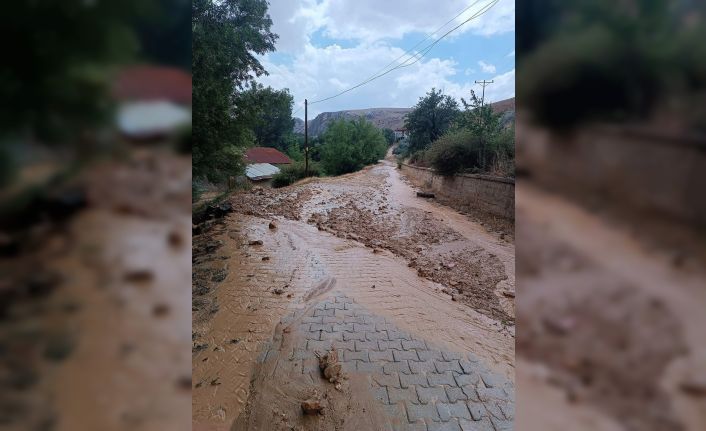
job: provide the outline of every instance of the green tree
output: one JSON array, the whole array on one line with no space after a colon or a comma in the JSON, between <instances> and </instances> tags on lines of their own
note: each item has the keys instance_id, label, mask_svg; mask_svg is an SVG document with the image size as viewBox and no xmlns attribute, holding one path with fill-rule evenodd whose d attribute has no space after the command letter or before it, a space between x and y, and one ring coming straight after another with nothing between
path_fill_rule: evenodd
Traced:
<instances>
[{"instance_id":1,"label":"green tree","mask_svg":"<svg viewBox=\"0 0 706 431\"><path fill-rule=\"evenodd\" d=\"M288 150L285 139L292 131L294 124L292 114L293 98L288 89L276 90L270 87L264 87L260 84L253 84L249 89L238 94L235 100L235 104L238 108L236 116L236 121L253 130L255 137L255 144L259 146L274 147L282 151Z\"/></svg>"},{"instance_id":2,"label":"green tree","mask_svg":"<svg viewBox=\"0 0 706 431\"><path fill-rule=\"evenodd\" d=\"M242 153L242 148L253 144L256 138L246 125L235 121L238 106L234 103L236 94L256 77L267 73L254 55L274 50L277 36L270 31L272 22L267 12L267 2L263 0L194 0L192 4L193 138L193 177L206 177L212 181L223 181L230 175L237 173L242 169L242 161L237 155Z\"/></svg>"},{"instance_id":3,"label":"green tree","mask_svg":"<svg viewBox=\"0 0 706 431\"><path fill-rule=\"evenodd\" d=\"M432 90L422 97L407 116L405 122L405 126L409 132L410 136L409 141L409 152L415 152L426 149L429 145L443 135L451 126L459 113L458 103L453 98L448 95L443 95L442 91L432 88Z\"/></svg>"},{"instance_id":4,"label":"green tree","mask_svg":"<svg viewBox=\"0 0 706 431\"><path fill-rule=\"evenodd\" d=\"M386 128L385 127L382 131L385 138L388 144L389 145L390 145L394 144L395 140L395 133L392 129Z\"/></svg>"},{"instance_id":5,"label":"green tree","mask_svg":"<svg viewBox=\"0 0 706 431\"><path fill-rule=\"evenodd\" d=\"M323 136L323 144L320 149L321 163L326 173L332 175L339 175L356 171L383 158L387 147L385 139L381 131L371 123L361 117L352 121L341 119L330 124Z\"/></svg>"}]
</instances>

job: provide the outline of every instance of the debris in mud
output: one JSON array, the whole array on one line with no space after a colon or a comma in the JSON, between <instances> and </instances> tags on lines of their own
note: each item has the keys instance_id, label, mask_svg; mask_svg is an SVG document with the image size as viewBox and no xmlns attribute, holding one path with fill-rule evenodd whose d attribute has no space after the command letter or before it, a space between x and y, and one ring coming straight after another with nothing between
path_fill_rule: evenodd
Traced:
<instances>
[{"instance_id":1,"label":"debris in mud","mask_svg":"<svg viewBox=\"0 0 706 431\"><path fill-rule=\"evenodd\" d=\"M236 344L240 342L240 339L235 338L237 339L232 339L229 341L231 345L232 344Z\"/></svg>"},{"instance_id":2,"label":"debris in mud","mask_svg":"<svg viewBox=\"0 0 706 431\"><path fill-rule=\"evenodd\" d=\"M374 284L370 287L373 289L377 288L376 287L376 285Z\"/></svg>"},{"instance_id":3,"label":"debris in mud","mask_svg":"<svg viewBox=\"0 0 706 431\"><path fill-rule=\"evenodd\" d=\"M269 256L265 256L260 260L265 261L269 261L270 259L270 257Z\"/></svg>"},{"instance_id":4,"label":"debris in mud","mask_svg":"<svg viewBox=\"0 0 706 431\"><path fill-rule=\"evenodd\" d=\"M277 226L275 222L274 221L270 221L268 226L270 230L273 230L277 228Z\"/></svg>"},{"instance_id":5,"label":"debris in mud","mask_svg":"<svg viewBox=\"0 0 706 431\"><path fill-rule=\"evenodd\" d=\"M301 407L305 415L323 415L325 408L325 403L316 391L313 396L301 403Z\"/></svg>"},{"instance_id":6,"label":"debris in mud","mask_svg":"<svg viewBox=\"0 0 706 431\"><path fill-rule=\"evenodd\" d=\"M192 353L196 353L201 351L204 350L209 347L208 343L204 343L206 344L194 344L192 347Z\"/></svg>"},{"instance_id":7,"label":"debris in mud","mask_svg":"<svg viewBox=\"0 0 706 431\"><path fill-rule=\"evenodd\" d=\"M215 386L223 384L220 382L219 381L220 378L218 377L212 380L211 379L210 385Z\"/></svg>"},{"instance_id":8,"label":"debris in mud","mask_svg":"<svg viewBox=\"0 0 706 431\"><path fill-rule=\"evenodd\" d=\"M344 377L342 373L342 366L339 361L338 354L335 349L332 349L323 355L316 354L319 361L319 366L324 376L330 383L334 383L337 390L340 390L340 386Z\"/></svg>"},{"instance_id":9,"label":"debris in mud","mask_svg":"<svg viewBox=\"0 0 706 431\"><path fill-rule=\"evenodd\" d=\"M424 192L419 191L415 194L419 197L426 198L434 198L435 196L435 194L434 193Z\"/></svg>"},{"instance_id":10,"label":"debris in mud","mask_svg":"<svg viewBox=\"0 0 706 431\"><path fill-rule=\"evenodd\" d=\"M511 298L515 298L515 292L509 291L503 291L502 294L506 297Z\"/></svg>"},{"instance_id":11,"label":"debris in mud","mask_svg":"<svg viewBox=\"0 0 706 431\"><path fill-rule=\"evenodd\" d=\"M253 246L259 246L263 245L263 241L261 240L253 240L249 241L248 245Z\"/></svg>"},{"instance_id":12,"label":"debris in mud","mask_svg":"<svg viewBox=\"0 0 706 431\"><path fill-rule=\"evenodd\" d=\"M273 290L273 293L277 295L282 295L280 294L284 293L284 289L278 287Z\"/></svg>"}]
</instances>

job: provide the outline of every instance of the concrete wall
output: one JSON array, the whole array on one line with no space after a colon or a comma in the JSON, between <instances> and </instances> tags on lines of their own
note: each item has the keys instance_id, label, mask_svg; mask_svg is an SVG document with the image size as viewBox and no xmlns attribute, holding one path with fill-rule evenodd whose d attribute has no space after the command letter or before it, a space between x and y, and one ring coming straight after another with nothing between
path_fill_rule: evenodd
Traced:
<instances>
[{"instance_id":1,"label":"concrete wall","mask_svg":"<svg viewBox=\"0 0 706 431\"><path fill-rule=\"evenodd\" d=\"M518 129L517 158L517 169L530 174L532 179L551 187L566 190L572 193L595 193L631 207L665 214L689 222L706 223L706 138L671 134L662 130L648 129L644 127L610 126L597 126L577 132L572 136L557 136L521 125Z\"/></svg>"},{"instance_id":2,"label":"concrete wall","mask_svg":"<svg viewBox=\"0 0 706 431\"><path fill-rule=\"evenodd\" d=\"M513 179L495 177L482 175L460 174L450 177L446 177L436 174L433 169L413 166L406 164L402 164L401 170L412 183L426 191L432 191L438 200L443 203L459 210L466 211L478 210L492 215L514 220L515 185Z\"/></svg>"}]
</instances>

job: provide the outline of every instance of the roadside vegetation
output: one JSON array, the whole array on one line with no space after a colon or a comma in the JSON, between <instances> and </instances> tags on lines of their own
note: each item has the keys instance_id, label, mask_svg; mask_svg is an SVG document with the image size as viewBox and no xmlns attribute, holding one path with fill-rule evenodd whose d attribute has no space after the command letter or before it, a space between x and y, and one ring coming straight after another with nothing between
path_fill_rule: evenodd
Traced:
<instances>
[{"instance_id":1,"label":"roadside vegetation","mask_svg":"<svg viewBox=\"0 0 706 431\"><path fill-rule=\"evenodd\" d=\"M494 113L491 105L485 104L472 90L470 101L461 98L461 110L457 101L433 88L426 96L422 97L407 118L405 125L410 134L408 141L400 144L396 150L399 162L406 160L416 165L432 167L443 175L453 175L457 173L478 173L509 177L514 176L514 123L503 121L503 114Z\"/></svg>"}]
</instances>

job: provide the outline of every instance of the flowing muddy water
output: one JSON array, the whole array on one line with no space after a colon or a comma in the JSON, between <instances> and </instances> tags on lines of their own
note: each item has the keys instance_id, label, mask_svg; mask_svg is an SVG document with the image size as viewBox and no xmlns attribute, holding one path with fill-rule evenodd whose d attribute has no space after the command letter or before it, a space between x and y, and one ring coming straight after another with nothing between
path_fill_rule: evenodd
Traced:
<instances>
[{"instance_id":1,"label":"flowing muddy water","mask_svg":"<svg viewBox=\"0 0 706 431\"><path fill-rule=\"evenodd\" d=\"M235 212L208 226L194 238L193 420L196 425L210 429L226 429L242 413L248 399L253 368L265 344L271 340L279 320L292 311L303 310L336 291L403 330L455 352L474 352L490 369L514 380L514 245L453 210L416 197L416 191L404 181L390 162L383 162L360 172L335 178L313 179L282 189L256 189L230 198Z\"/></svg>"}]
</instances>

